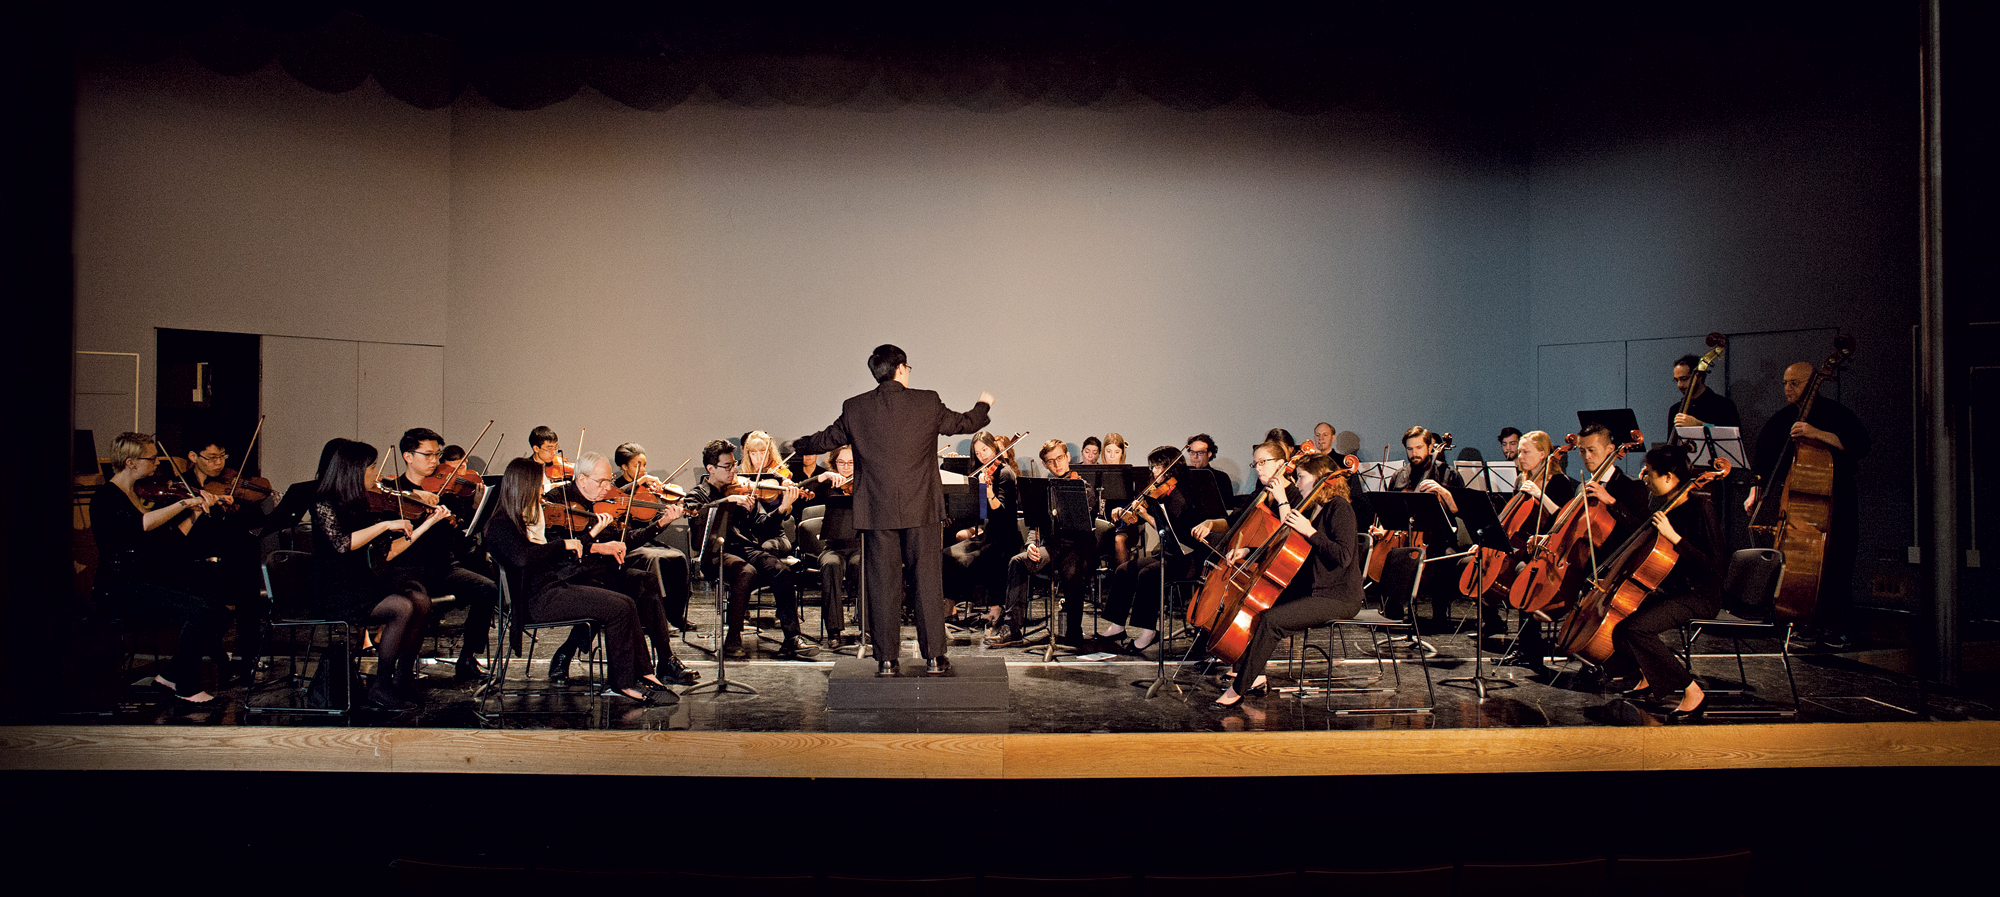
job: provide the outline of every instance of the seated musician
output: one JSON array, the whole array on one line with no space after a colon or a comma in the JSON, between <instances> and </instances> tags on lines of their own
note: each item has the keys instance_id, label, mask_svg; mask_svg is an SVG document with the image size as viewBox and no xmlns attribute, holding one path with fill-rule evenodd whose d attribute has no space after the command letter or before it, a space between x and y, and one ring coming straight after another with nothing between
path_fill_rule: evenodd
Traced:
<instances>
[{"instance_id":1,"label":"seated musician","mask_svg":"<svg viewBox=\"0 0 2000 897\"><path fill-rule=\"evenodd\" d=\"M169 461L149 434L127 432L115 437L111 445L112 478L95 489L90 502L90 523L99 554L92 598L108 612L148 619L174 620L181 623L176 651L153 681L186 704L214 704L218 698L201 688L200 666L204 656L213 656L227 679L228 658L223 652L223 638L229 619L226 607L186 586L182 572L189 556L182 543L197 517L216 506L216 496L201 492L168 498L149 504L137 496L138 481L153 476L162 462Z\"/></svg>"},{"instance_id":2,"label":"seated musician","mask_svg":"<svg viewBox=\"0 0 2000 897\"><path fill-rule=\"evenodd\" d=\"M1107 598L1101 617L1111 624L1094 639L1101 650L1121 650L1138 654L1158 642L1157 624L1160 611L1162 576L1175 581L1187 579L1194 573L1200 554L1187 551L1172 531L1172 527L1186 527L1194 522L1189 490L1177 488L1161 500L1151 502L1144 518L1158 525L1160 552L1150 557L1129 559L1114 570L1107 586ZM1172 466L1169 476L1183 478L1189 469L1176 460L1176 450L1162 445L1147 455L1152 475L1156 480ZM1130 645L1122 643L1129 626L1131 634Z\"/></svg>"},{"instance_id":3,"label":"seated musician","mask_svg":"<svg viewBox=\"0 0 2000 897\"><path fill-rule=\"evenodd\" d=\"M1311 454L1299 462L1292 483L1284 474L1286 451L1277 440L1269 440L1255 449L1255 471L1266 488L1264 502L1279 519L1308 540L1310 560L1286 586L1273 607L1258 616L1252 624L1250 637L1230 685L1212 706L1223 710L1266 688L1263 669L1279 642L1295 633L1338 619L1352 619L1361 610L1364 558L1360 557L1353 509L1347 500L1348 485L1345 477L1334 478L1321 487L1319 502L1307 516L1296 507L1340 466L1327 454ZM1243 561L1251 549L1238 548L1229 561Z\"/></svg>"},{"instance_id":4,"label":"seated musician","mask_svg":"<svg viewBox=\"0 0 2000 897\"><path fill-rule=\"evenodd\" d=\"M441 525L431 537L403 552L392 562L393 574L415 580L430 595L454 595L469 607L454 677L468 681L482 676L477 658L487 650L489 630L498 600L498 590L491 579L465 566L475 555L473 544L454 526ZM462 522L472 520L475 502L465 494L436 494L422 489L422 480L439 472L443 443L441 435L425 427L407 429L398 443L405 471L387 487L407 493L411 499L428 505L445 507Z\"/></svg>"},{"instance_id":5,"label":"seated musician","mask_svg":"<svg viewBox=\"0 0 2000 897\"><path fill-rule=\"evenodd\" d=\"M976 463L984 468L974 480L982 522L975 528L956 531L955 541L948 550L950 577L970 593L973 606L987 609L978 619L989 630L987 644L991 647L1015 647L1026 645L1024 619L1008 618L1006 634L999 631L1008 562L1020 551L1023 543L1017 522L1019 502L1018 472L1013 462L1011 447L1003 456L999 437L983 429L973 436L972 449Z\"/></svg>"},{"instance_id":6,"label":"seated musician","mask_svg":"<svg viewBox=\"0 0 2000 897\"><path fill-rule=\"evenodd\" d=\"M1715 540L1710 528L1711 514L1702 495L1693 495L1671 510L1652 512L1649 520L1678 553L1673 568L1644 601L1611 632L1615 654L1607 661L1605 673L1618 678L1639 671L1638 684L1625 695L1632 699L1666 701L1679 691L1682 697L1667 716L1668 723L1700 718L1705 694L1679 658L1680 627L1691 619L1712 617L1722 609ZM1692 475L1685 446L1667 445L1647 452L1641 478L1651 497L1667 496Z\"/></svg>"},{"instance_id":7,"label":"seated musician","mask_svg":"<svg viewBox=\"0 0 2000 897\"><path fill-rule=\"evenodd\" d=\"M1080 452L1079 464L1087 466L1101 464L1102 444L1098 437L1092 436L1086 438L1081 445Z\"/></svg>"},{"instance_id":8,"label":"seated musician","mask_svg":"<svg viewBox=\"0 0 2000 897\"><path fill-rule=\"evenodd\" d=\"M692 632L697 628L686 616L691 585L689 579L689 559L680 550L657 543L657 536L684 513L684 508L657 476L650 475L647 455L643 446L629 441L616 447L613 457L617 472L613 487L630 496L640 485L649 486L666 499L660 503L671 505L646 525L651 529L636 529L621 540L628 544L628 564L641 563L657 575L668 621L675 629ZM622 528L624 520L615 524Z\"/></svg>"},{"instance_id":9,"label":"seated musician","mask_svg":"<svg viewBox=\"0 0 2000 897\"><path fill-rule=\"evenodd\" d=\"M448 512L443 506L432 507L417 525L399 515L383 519L370 511L366 500L369 484L379 482L378 453L368 443L349 441L338 446L321 479L312 514L311 610L322 619L342 619L384 627L378 644L378 673L366 696L372 704L387 710L406 710L415 707L415 665L423 634L433 612L429 594L421 583L395 573L394 561L432 533L449 529L442 524ZM371 562L370 552L379 536L394 535L380 566Z\"/></svg>"},{"instance_id":10,"label":"seated musician","mask_svg":"<svg viewBox=\"0 0 2000 897\"><path fill-rule=\"evenodd\" d=\"M847 596L857 588L862 571L858 562L860 549L858 538L835 544L822 534L818 558L821 572L822 622L825 644L836 647L843 643L842 634L849 623L844 617ZM814 475L809 484L816 494L815 503L823 503L832 495L852 496L855 471L852 446L841 446L824 456L832 459L832 468Z\"/></svg>"},{"instance_id":11,"label":"seated musician","mask_svg":"<svg viewBox=\"0 0 2000 897\"><path fill-rule=\"evenodd\" d=\"M1554 446L1547 432L1539 430L1520 435L1513 460L1518 472L1517 491L1525 493L1538 509L1526 524L1530 538L1538 540L1554 522L1562 507L1574 497L1578 488L1575 480L1566 474L1567 456L1551 461ZM1548 650L1541 619L1534 615L1524 614L1515 649L1499 661L1503 665L1523 666L1545 674L1550 673L1543 660Z\"/></svg>"},{"instance_id":12,"label":"seated musician","mask_svg":"<svg viewBox=\"0 0 2000 897\"><path fill-rule=\"evenodd\" d=\"M776 490L776 499L760 501L747 480L739 486L734 447L725 440L714 440L702 449L706 477L689 495L701 511L699 534L704 547L698 559L704 576L713 575L718 563L729 592L727 629L723 647L724 656L733 659L749 657L740 635L747 618L751 595L759 582L767 583L775 594L784 641L778 656L785 659L805 659L817 654L817 648L801 641L798 595L788 562L791 547L783 532L783 518L791 513L800 490L788 481ZM777 467L768 435L753 432L746 441L746 456L761 452L757 465L773 471Z\"/></svg>"},{"instance_id":13,"label":"seated musician","mask_svg":"<svg viewBox=\"0 0 2000 897\"><path fill-rule=\"evenodd\" d=\"M1095 530L1093 526L1081 532L1043 532L1041 541L1031 541L1007 562L1007 621L1025 621L1031 595L1032 577L1053 565L1057 568L1055 577L1063 594L1064 629L1056 643L1076 648L1087 647L1087 640L1082 634L1083 597L1089 593L1089 577L1097 562ZM1080 475L1070 469L1068 444L1061 439L1050 439L1040 447L1039 458L1052 479L1081 479Z\"/></svg>"},{"instance_id":14,"label":"seated musician","mask_svg":"<svg viewBox=\"0 0 2000 897\"><path fill-rule=\"evenodd\" d=\"M1507 426L1502 429L1497 438L1502 450L1503 457L1509 461L1517 461L1520 452L1525 441L1524 435L1517 427Z\"/></svg>"},{"instance_id":15,"label":"seated musician","mask_svg":"<svg viewBox=\"0 0 2000 897\"><path fill-rule=\"evenodd\" d=\"M1265 441L1276 441L1282 444L1286 452L1287 459L1298 451L1299 445L1287 428L1275 427L1267 431L1264 438Z\"/></svg>"},{"instance_id":16,"label":"seated musician","mask_svg":"<svg viewBox=\"0 0 2000 897\"><path fill-rule=\"evenodd\" d=\"M1187 468L1198 471L1202 471L1213 478L1227 506L1234 505L1235 492L1232 480L1227 474L1209 467L1216 457L1215 443L1212 437L1205 433L1199 433L1187 439L1185 451L1185 464Z\"/></svg>"},{"instance_id":17,"label":"seated musician","mask_svg":"<svg viewBox=\"0 0 2000 897\"><path fill-rule=\"evenodd\" d=\"M574 477L543 494L544 500L577 506L598 518L589 526L578 530L563 521L551 520L547 525L550 539L578 541L585 549L578 583L616 591L633 600L638 618L658 657L654 673L660 680L676 684L693 684L697 677L675 658L665 605L662 572L657 556L632 550L647 543L683 512L676 502L648 523L638 524L618 515L597 513L595 503L616 498L616 470L611 459L595 452L584 452L574 461ZM577 652L587 649L588 629L578 628L551 659L550 681L566 682L569 662Z\"/></svg>"},{"instance_id":18,"label":"seated musician","mask_svg":"<svg viewBox=\"0 0 2000 897\"><path fill-rule=\"evenodd\" d=\"M569 478L568 466L562 457L558 436L554 430L547 426L537 426L531 432L529 438L532 458L538 463L545 465L545 472L542 492L546 492L555 485ZM558 475L550 476L550 470L558 471Z\"/></svg>"},{"instance_id":19,"label":"seated musician","mask_svg":"<svg viewBox=\"0 0 2000 897\"><path fill-rule=\"evenodd\" d=\"M1458 507L1449 489L1464 488L1464 482L1454 467L1437 448L1440 440L1437 434L1421 426L1411 426L1401 438L1408 462L1389 480L1388 491L1428 493L1437 497L1449 514L1456 515ZM1457 594L1458 571L1454 570L1429 570L1423 578L1422 591L1430 597L1432 608L1432 626L1442 628L1447 624L1450 604ZM1497 606L1487 604L1488 617L1482 626L1482 632L1505 632L1505 622L1500 619ZM1389 607L1384 610L1392 616L1399 615L1396 607ZM1382 532L1378 526L1373 535L1380 539ZM1433 547L1432 554L1446 553Z\"/></svg>"},{"instance_id":20,"label":"seated musician","mask_svg":"<svg viewBox=\"0 0 2000 897\"><path fill-rule=\"evenodd\" d=\"M591 584L599 573L586 568L585 559L615 556L619 553L587 549L582 533L572 533L566 538L559 531L546 525L540 487L546 467L530 458L516 458L507 465L485 533L487 545L502 566L521 572L521 612L529 622L586 618L602 621L612 694L642 704L654 703L645 689L671 693L664 678L646 672L646 643L639 605L629 595ZM608 475L609 461L594 452L579 457L579 480L595 482L598 473Z\"/></svg>"},{"instance_id":21,"label":"seated musician","mask_svg":"<svg viewBox=\"0 0 2000 897\"><path fill-rule=\"evenodd\" d=\"M227 466L230 456L218 440L198 436L199 447L187 453L186 483L196 492L222 492L210 511L197 515L184 540L187 556L198 561L184 569L193 579L184 583L196 591L220 600L235 609L237 652L243 662L231 664L229 674L248 674L260 655L263 624L268 603L261 594L264 586L261 568L262 547L257 539L266 521L265 508L276 506L269 492L232 496L226 493L238 474Z\"/></svg>"},{"instance_id":22,"label":"seated musician","mask_svg":"<svg viewBox=\"0 0 2000 897\"><path fill-rule=\"evenodd\" d=\"M1106 465L1126 465L1130 443L1120 434L1112 431L1104 437L1100 463Z\"/></svg>"},{"instance_id":23,"label":"seated musician","mask_svg":"<svg viewBox=\"0 0 2000 897\"><path fill-rule=\"evenodd\" d=\"M1334 442L1336 434L1336 430L1330 423L1323 421L1316 424L1313 430L1313 436L1308 449L1311 453L1329 455L1334 454Z\"/></svg>"}]
</instances>

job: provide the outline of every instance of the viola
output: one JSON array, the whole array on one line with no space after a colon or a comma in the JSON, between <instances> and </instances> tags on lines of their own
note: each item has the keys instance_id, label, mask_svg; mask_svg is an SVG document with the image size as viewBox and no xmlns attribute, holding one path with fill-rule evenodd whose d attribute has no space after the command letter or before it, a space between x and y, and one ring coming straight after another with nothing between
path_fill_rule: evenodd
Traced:
<instances>
[{"instance_id":1,"label":"viola","mask_svg":"<svg viewBox=\"0 0 2000 897\"><path fill-rule=\"evenodd\" d=\"M267 479L260 477L243 477L239 471L226 469L217 476L208 479L202 486L203 491L216 496L226 502L239 502L251 504L258 504L274 495L276 491Z\"/></svg>"},{"instance_id":2,"label":"viola","mask_svg":"<svg viewBox=\"0 0 2000 897\"><path fill-rule=\"evenodd\" d=\"M434 506L425 502L408 491L384 487L377 483L365 492L369 512L385 519L402 519L420 523L430 515ZM458 518L448 512L442 523L454 527L458 525Z\"/></svg>"},{"instance_id":3,"label":"viola","mask_svg":"<svg viewBox=\"0 0 2000 897\"><path fill-rule=\"evenodd\" d=\"M1557 643L1567 654L1597 664L1605 663L1614 651L1612 637L1617 625L1639 607L1647 595L1659 587L1678 560L1678 550L1649 519L1648 525L1635 533L1593 577L1593 587L1580 598L1558 632ZM1715 468L1678 485L1655 510L1666 513L1682 504L1693 490L1728 473L1728 459L1717 458Z\"/></svg>"},{"instance_id":4,"label":"viola","mask_svg":"<svg viewBox=\"0 0 2000 897\"><path fill-rule=\"evenodd\" d=\"M1609 509L1590 497L1586 489L1579 489L1576 495L1564 506L1542 540L1531 544L1527 565L1516 575L1508 595L1509 604L1526 612L1547 614L1566 607L1569 597L1578 593L1583 584L1571 578L1573 571L1588 569L1589 565L1577 563L1587 559L1590 549L1584 546L1603 546L1617 525ZM1644 448L1643 433L1633 429L1630 442L1616 445L1596 469L1591 470L1585 482L1602 482L1615 469L1615 463L1631 450ZM1566 437L1566 444L1575 444L1574 434Z\"/></svg>"},{"instance_id":5,"label":"viola","mask_svg":"<svg viewBox=\"0 0 2000 897\"><path fill-rule=\"evenodd\" d=\"M607 513L617 517L648 524L668 508L685 507L688 497L686 490L676 485L667 485L664 490L655 487L650 483L642 483L630 492L620 490L605 499L592 504L592 510L597 513Z\"/></svg>"},{"instance_id":6,"label":"viola","mask_svg":"<svg viewBox=\"0 0 2000 897\"><path fill-rule=\"evenodd\" d=\"M141 501L152 507L193 497L193 493L185 481L177 477L168 476L163 473L136 481L133 485L133 492Z\"/></svg>"}]
</instances>

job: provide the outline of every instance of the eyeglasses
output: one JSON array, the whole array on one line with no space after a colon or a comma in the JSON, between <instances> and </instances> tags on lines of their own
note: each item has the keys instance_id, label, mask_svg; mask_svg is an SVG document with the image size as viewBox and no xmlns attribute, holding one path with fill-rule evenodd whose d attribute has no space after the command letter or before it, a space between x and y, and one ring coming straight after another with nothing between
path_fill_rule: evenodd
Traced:
<instances>
[{"instance_id":1,"label":"eyeglasses","mask_svg":"<svg viewBox=\"0 0 2000 897\"><path fill-rule=\"evenodd\" d=\"M734 461L728 461L730 462L717 463L710 466L720 469L734 469L739 465Z\"/></svg>"},{"instance_id":2,"label":"eyeglasses","mask_svg":"<svg viewBox=\"0 0 2000 897\"><path fill-rule=\"evenodd\" d=\"M1194 450L1190 449L1185 453L1192 456L1208 456L1212 454L1212 450Z\"/></svg>"},{"instance_id":3,"label":"eyeglasses","mask_svg":"<svg viewBox=\"0 0 2000 897\"><path fill-rule=\"evenodd\" d=\"M200 459L213 463L225 462L230 456L227 452L222 453L202 454L197 455Z\"/></svg>"},{"instance_id":4,"label":"eyeglasses","mask_svg":"<svg viewBox=\"0 0 2000 897\"><path fill-rule=\"evenodd\" d=\"M431 458L442 456L442 450L434 452L425 452L419 451L411 453L417 455L420 457Z\"/></svg>"},{"instance_id":5,"label":"eyeglasses","mask_svg":"<svg viewBox=\"0 0 2000 897\"><path fill-rule=\"evenodd\" d=\"M1282 459L1273 459L1267 458L1265 459L1259 459L1253 462L1253 468L1260 468L1266 464L1282 464Z\"/></svg>"}]
</instances>

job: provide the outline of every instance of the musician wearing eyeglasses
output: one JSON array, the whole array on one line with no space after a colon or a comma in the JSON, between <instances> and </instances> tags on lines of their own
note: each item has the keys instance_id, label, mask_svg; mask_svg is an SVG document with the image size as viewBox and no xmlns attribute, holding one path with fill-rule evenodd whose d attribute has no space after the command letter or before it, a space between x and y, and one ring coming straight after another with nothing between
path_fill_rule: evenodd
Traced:
<instances>
[{"instance_id":1,"label":"musician wearing eyeglasses","mask_svg":"<svg viewBox=\"0 0 2000 897\"><path fill-rule=\"evenodd\" d=\"M797 487L788 487L770 501L760 501L753 484L737 477L739 466L733 444L716 439L703 448L703 463L707 476L688 496L701 511L692 526L702 545L697 557L703 576L713 577L719 568L730 597L723 652L728 659L748 658L749 652L742 639L752 594L759 583L770 586L776 599L779 622L785 638L778 656L783 659L802 660L815 656L819 650L802 639L798 593L788 558L791 544L784 537L783 522L797 496ZM761 463L775 469L770 443L753 438L763 435L755 432L746 441L746 451L762 451Z\"/></svg>"},{"instance_id":2,"label":"musician wearing eyeglasses","mask_svg":"<svg viewBox=\"0 0 2000 897\"><path fill-rule=\"evenodd\" d=\"M1235 494L1233 483L1228 475L1210 466L1216 457L1215 441L1208 433L1197 433L1185 442L1184 465L1188 469L1201 472L1212 477L1226 504L1232 504Z\"/></svg>"},{"instance_id":3,"label":"musician wearing eyeglasses","mask_svg":"<svg viewBox=\"0 0 2000 897\"><path fill-rule=\"evenodd\" d=\"M440 495L422 489L422 480L437 473L442 461L444 439L435 431L421 426L404 431L399 442L404 471L386 487L406 493L405 501L414 501L433 507L442 506L458 516L454 526L437 525L429 537L417 541L391 561L391 575L416 581L431 596L451 595L467 605L468 611L455 674L457 680L472 680L484 675L477 658L487 650L489 630L498 601L498 588L491 579L468 568L464 563L475 555L474 546L458 528L470 522L474 508L470 499L460 495Z\"/></svg>"},{"instance_id":4,"label":"musician wearing eyeglasses","mask_svg":"<svg viewBox=\"0 0 2000 897\"><path fill-rule=\"evenodd\" d=\"M665 497L659 503L668 505L652 520L641 524L628 533L620 533L619 540L628 543L628 561L636 556L657 575L668 621L675 629L692 632L697 628L686 617L691 588L689 558L677 549L658 543L657 538L674 521L684 515L684 506L675 496L681 494L649 472L649 461L644 446L628 441L618 446L613 456L617 471L613 487L623 494L632 495L643 487L649 487L654 495ZM628 523L621 518L614 523L622 530Z\"/></svg>"},{"instance_id":5,"label":"musician wearing eyeglasses","mask_svg":"<svg viewBox=\"0 0 2000 897\"><path fill-rule=\"evenodd\" d=\"M546 521L547 537L552 541L575 539L581 544L584 575L576 583L609 589L630 597L637 609L638 620L657 657L655 672L661 682L684 685L693 684L697 677L680 663L673 652L658 557L634 549L649 541L682 512L677 502L646 525L632 525L615 514L594 511L595 503L615 498L618 472L611 459L597 452L585 452L576 458L573 480L556 485L542 496L546 501L592 509L590 526L577 526L567 517ZM551 660L551 681L566 681L569 663L576 653L588 647L589 629L577 626Z\"/></svg>"}]
</instances>

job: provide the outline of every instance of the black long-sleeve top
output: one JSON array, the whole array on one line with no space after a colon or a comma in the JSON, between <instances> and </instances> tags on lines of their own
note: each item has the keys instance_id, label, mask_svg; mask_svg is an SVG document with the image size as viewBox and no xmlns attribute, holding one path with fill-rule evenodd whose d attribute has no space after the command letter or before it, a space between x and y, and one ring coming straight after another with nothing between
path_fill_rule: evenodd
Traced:
<instances>
[{"instance_id":1,"label":"black long-sleeve top","mask_svg":"<svg viewBox=\"0 0 2000 897\"><path fill-rule=\"evenodd\" d=\"M1815 397L1811 413L1807 415L1806 422L1812 426L1830 432L1840 439L1843 448L1830 450L1834 468L1834 496L1836 502L1857 503L1856 480L1859 460L1867 455L1873 443L1866 427L1854 412L1838 402L1823 396ZM1781 487L1786 471L1778 469L1781 460L1789 454L1785 450L1792 425L1798 421L1798 405L1790 404L1776 412L1759 433L1753 458L1757 471L1763 476L1762 485L1767 490Z\"/></svg>"},{"instance_id":2,"label":"black long-sleeve top","mask_svg":"<svg viewBox=\"0 0 2000 897\"><path fill-rule=\"evenodd\" d=\"M754 502L751 509L745 510L724 502L724 487L717 487L705 478L689 495L701 506L704 519L711 510L730 516L729 528L724 537L724 551L740 556L749 550L758 548L766 541L782 537L784 516L776 512L781 502ZM709 536L704 529L703 538Z\"/></svg>"},{"instance_id":3,"label":"black long-sleeve top","mask_svg":"<svg viewBox=\"0 0 2000 897\"><path fill-rule=\"evenodd\" d=\"M375 524L364 504L337 505L322 498L311 507L313 549L311 565L312 581L310 590L316 606L330 596L352 593L370 594L381 591L383 580L370 565L369 546L352 547L352 534ZM420 544L433 534L427 531L415 544Z\"/></svg>"},{"instance_id":4,"label":"black long-sleeve top","mask_svg":"<svg viewBox=\"0 0 2000 897\"><path fill-rule=\"evenodd\" d=\"M1689 403L1686 413L1712 427L1741 427L1740 416L1734 401L1712 389L1706 389ZM1681 412L1682 401L1676 400L1668 409L1666 417L1668 436L1673 435L1673 419Z\"/></svg>"},{"instance_id":5,"label":"black long-sleeve top","mask_svg":"<svg viewBox=\"0 0 2000 897\"><path fill-rule=\"evenodd\" d=\"M524 525L506 515L497 513L487 522L484 544L503 568L520 572L523 584L523 600L536 596L546 589L583 575L585 571L582 561L563 544L564 538L551 534L545 544L534 543L528 538Z\"/></svg>"},{"instance_id":6,"label":"black long-sleeve top","mask_svg":"<svg viewBox=\"0 0 2000 897\"><path fill-rule=\"evenodd\" d=\"M1311 547L1310 560L1280 596L1281 603L1308 593L1335 602L1338 608L1336 619L1352 618L1362 607L1364 563L1359 551L1356 518L1352 505L1344 498L1333 496L1326 499L1311 515L1310 520L1316 531L1312 536L1303 537ZM1296 532L1285 526L1285 532Z\"/></svg>"},{"instance_id":7,"label":"black long-sleeve top","mask_svg":"<svg viewBox=\"0 0 2000 897\"><path fill-rule=\"evenodd\" d=\"M1018 523L1019 489L1017 474L1003 462L996 465L991 486L994 494L998 496L1001 507L994 509L989 502L981 506L985 511L984 532L977 538L982 547L991 547L1003 550L1018 549L1023 544Z\"/></svg>"},{"instance_id":8,"label":"black long-sleeve top","mask_svg":"<svg viewBox=\"0 0 2000 897\"><path fill-rule=\"evenodd\" d=\"M149 532L144 529L144 514L117 484L108 482L96 487L90 502L91 529L100 555L95 582L101 588L133 581L152 581L158 579L169 560L181 554L178 548L185 539L177 526L178 518Z\"/></svg>"}]
</instances>

